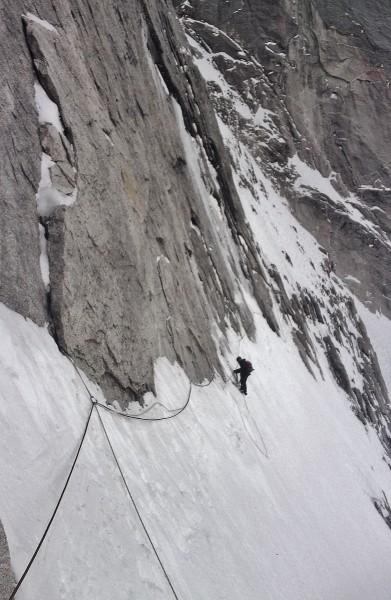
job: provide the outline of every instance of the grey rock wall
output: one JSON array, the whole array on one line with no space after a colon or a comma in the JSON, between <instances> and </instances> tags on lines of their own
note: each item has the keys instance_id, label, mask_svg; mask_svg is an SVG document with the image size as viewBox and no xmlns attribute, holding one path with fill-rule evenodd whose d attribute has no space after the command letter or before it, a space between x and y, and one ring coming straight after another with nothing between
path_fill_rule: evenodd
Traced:
<instances>
[{"instance_id":1,"label":"grey rock wall","mask_svg":"<svg viewBox=\"0 0 391 600\"><path fill-rule=\"evenodd\" d=\"M25 41L22 23L22 14L26 8L20 3L2 3L0 17L1 78L0 83L0 137L1 141L0 154L1 165L0 176L0 301L40 324L44 323L46 316L46 297L39 266L40 247L35 195L37 191L40 178L40 147L37 132L37 115L35 106L31 60Z\"/></svg>"},{"instance_id":2,"label":"grey rock wall","mask_svg":"<svg viewBox=\"0 0 391 600\"><path fill-rule=\"evenodd\" d=\"M197 70L193 66L182 29L170 2L139 1L128 3L77 2L37 0L30 9L43 23L24 15L27 9L23 2L16 2L8 19L8 34L17 23L15 57L21 52L24 67L18 75L19 95L29 101L17 117L26 156L12 156L19 176L25 179L23 161L30 161L36 171L22 184L29 190L28 215L24 220L31 242L24 255L25 239L18 239L4 272L12 271L22 255L27 257L23 282L36 287L35 295L17 282L7 284L3 302L42 323L47 310L51 330L61 348L70 355L102 386L108 398L124 404L153 388L153 362L161 354L179 362L191 378L201 380L220 367L210 329L212 321L225 330L227 319L236 330L242 317L251 336L251 319L245 307L237 307L234 300L234 280L240 271L248 280L271 327L276 328L263 269L244 220L210 100ZM49 154L55 164L50 169L51 184L67 198L77 188L77 202L42 213L40 219L46 231L50 269L50 289L46 299L39 269L38 217L35 204L41 152ZM178 113L202 161L203 185L224 215L239 256L223 257L219 238L187 162L178 122ZM45 122L39 126L34 106L33 80L37 80L59 109L64 135ZM16 201L6 206L6 218L12 221ZM21 194L17 181L13 181L11 188ZM33 306L29 311L20 309L20 303ZM239 245L239 235L246 242Z\"/></svg>"},{"instance_id":3,"label":"grey rock wall","mask_svg":"<svg viewBox=\"0 0 391 600\"><path fill-rule=\"evenodd\" d=\"M321 245L329 251L335 266L336 273L347 283L351 290L368 308L380 310L391 319L391 256L390 247L385 234L379 236L377 232L383 229L379 226L375 229L369 230L360 223L333 205L330 199L313 191L309 190L306 194L291 193L290 197L295 216L317 239ZM374 218L370 215L370 222ZM356 279L349 279L351 275Z\"/></svg>"},{"instance_id":4,"label":"grey rock wall","mask_svg":"<svg viewBox=\"0 0 391 600\"><path fill-rule=\"evenodd\" d=\"M246 3L237 0L208 3L198 0L188 3L175 0L179 13L216 26L236 40L261 62L270 81L285 99L297 128L315 150L313 157L326 172L330 166L343 175L347 184L356 188L362 184L381 184L389 188L390 168L388 157L391 63L391 35L389 29L391 18L391 7L387 0L369 3L362 0L314 1L280 0L271 4L265 0L256 0Z\"/></svg>"},{"instance_id":5,"label":"grey rock wall","mask_svg":"<svg viewBox=\"0 0 391 600\"><path fill-rule=\"evenodd\" d=\"M255 95L262 105L277 114L285 146L268 140L269 155L263 150L257 150L267 164L277 160L281 166L295 152L327 176L333 171L340 175L339 188L345 194L352 191L360 201L355 206L380 233L375 239L345 215L330 207L325 220L325 205L313 193L307 204L293 192L286 193L287 185L276 172L275 181L291 200L296 216L318 239L329 252L340 276L352 275L361 282L360 286L350 285L353 292L372 309L378 309L390 316L391 281L390 276L391 174L389 156L390 125L391 37L389 30L391 8L386 0L368 4L360 0L335 2L282 0L271 4L264 0L243 3L239 1L209 3L195 0L190 3L176 2L178 13L189 18L189 27L198 33L213 50L223 52L222 36L207 30L209 24L214 25L238 42L247 54L242 63L253 57L259 62L258 74L254 65L224 65L224 57L215 62L245 99L249 86L254 96L254 77L259 80L258 91ZM323 236L327 218L331 218L330 230Z\"/></svg>"},{"instance_id":6,"label":"grey rock wall","mask_svg":"<svg viewBox=\"0 0 391 600\"><path fill-rule=\"evenodd\" d=\"M319 275L320 281L309 289L297 288L297 292L288 294L282 277L275 265L269 265L270 288L291 327L292 338L306 367L315 378L323 376L320 357L323 353L333 378L349 397L352 409L363 423L373 424L389 453L391 448L390 437L391 412L389 396L376 356L362 322L358 317L353 301L335 275L350 285L368 306L381 307L386 314L390 314L389 296L390 284L390 254L386 231L375 229L373 217L357 199L354 204L366 218L361 221L349 212L350 203L345 206L343 197L329 196L307 185L303 187L296 186L297 173L288 159L297 151L314 165L313 150L298 132L292 117L267 76L263 67L246 49L225 33L206 22L186 17L182 20L190 36L200 44L194 52L196 58L200 58L201 49L224 78L227 85L220 87L222 81L215 78L207 83L215 110L226 125L230 127L238 141L231 155L232 164L240 179L240 185L250 191L254 199L253 211L257 212L257 201L260 195L268 196L260 178L247 166L247 171L237 164L237 156L242 153L239 140L283 196L289 199L293 213L319 240L324 257ZM292 279L295 280L295 266L283 246L281 251L292 268ZM263 123L255 118L259 106L266 110ZM236 99L238 95L249 110L238 109ZM345 279L345 275L355 273L360 279ZM351 359L345 364L343 357L347 352ZM337 181L340 190L347 189Z\"/></svg>"},{"instance_id":7,"label":"grey rock wall","mask_svg":"<svg viewBox=\"0 0 391 600\"><path fill-rule=\"evenodd\" d=\"M10 557L7 539L1 520L0 523L0 600L8 600L15 586L15 579L11 567Z\"/></svg>"}]
</instances>

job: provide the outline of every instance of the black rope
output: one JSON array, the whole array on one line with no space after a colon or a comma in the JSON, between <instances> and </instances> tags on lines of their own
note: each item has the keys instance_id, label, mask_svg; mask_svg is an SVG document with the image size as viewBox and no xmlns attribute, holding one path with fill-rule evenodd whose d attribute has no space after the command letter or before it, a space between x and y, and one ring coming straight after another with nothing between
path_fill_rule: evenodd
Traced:
<instances>
[{"instance_id":1,"label":"black rope","mask_svg":"<svg viewBox=\"0 0 391 600\"><path fill-rule=\"evenodd\" d=\"M186 409L189 404L193 385L194 387L207 387L212 383L215 377L214 372L209 382L205 384L198 384L190 380L189 390L187 399L183 407L174 409L168 409L164 404L157 402L152 405L138 415L131 415L114 409L101 403L92 395L77 366L70 356L66 355L72 363L88 394L92 404L78 449L63 489L48 524L41 538L33 555L8 600L13 600L35 560L46 537L61 503L74 469L86 436L88 428L94 407L98 406L112 413L131 419L147 421L158 421L167 420L175 417L182 413ZM176 593L149 534L128 486L111 443L98 408L96 409L107 440L132 503L134 507L148 539L176 600L178 600ZM143 418L142 416L158 405L165 409L168 413L176 413L165 417L153 418ZM262 451L250 435L250 437L261 453L268 458L266 446L260 433L257 425L253 419L266 451L266 454ZM248 431L243 419L240 409L239 410L243 423L247 431ZM233 373L228 379L222 381L226 383L233 377ZM239 341L239 350L241 341L245 337L245 333ZM248 408L246 403L247 413L250 414Z\"/></svg>"},{"instance_id":2,"label":"black rope","mask_svg":"<svg viewBox=\"0 0 391 600\"><path fill-rule=\"evenodd\" d=\"M254 439L246 425L245 421L241 412L239 404L237 404L238 409L240 414L243 425L247 432L251 440L257 449L265 458L269 459L268 450L258 426L254 418L248 408L246 398L244 398L244 402L246 407L247 413L251 418L257 430L259 436L263 444L264 450L260 447Z\"/></svg>"},{"instance_id":3,"label":"black rope","mask_svg":"<svg viewBox=\"0 0 391 600\"><path fill-rule=\"evenodd\" d=\"M130 415L130 414L118 411L102 403L98 402L97 401L97 405L109 412L130 419L145 421L161 421L170 419L175 417L182 413L187 407L189 403L191 395L192 387L190 384L188 396L186 402L184 406L178 409L169 409L159 402L156 403L149 407L145 412L140 414L144 414L153 408L157 405L159 405L169 412L175 412L175 414L170 415L163 417L144 418L141 416Z\"/></svg>"},{"instance_id":4,"label":"black rope","mask_svg":"<svg viewBox=\"0 0 391 600\"><path fill-rule=\"evenodd\" d=\"M179 408L170 409L160 402L156 402L137 415L133 415L111 408L111 407L99 402L91 393L81 374L79 369L71 357L67 356L72 363L88 394L89 394L91 401L109 412L130 419L146 421L161 421L170 419L175 417L182 413L188 407L191 398L192 386L202 387L206 387L211 384L215 377L215 373L213 373L212 377L208 383L204 384L197 384L190 380L189 392L185 404ZM176 413L163 417L143 418L144 415L156 406L160 406L170 413Z\"/></svg>"},{"instance_id":5,"label":"black rope","mask_svg":"<svg viewBox=\"0 0 391 600\"><path fill-rule=\"evenodd\" d=\"M172 583L162 562L160 558L156 548L150 536L131 492L127 483L123 472L109 437L105 426L103 420L101 416L98 407L97 412L106 438L110 448L124 484L130 499L139 519L152 548L169 585L176 600L178 600L178 597L176 593Z\"/></svg>"},{"instance_id":6,"label":"black rope","mask_svg":"<svg viewBox=\"0 0 391 600\"><path fill-rule=\"evenodd\" d=\"M54 519L62 500L74 469L86 436L92 413L94 408L94 404L92 404L88 417L81 440L79 444L77 452L71 468L61 494L47 526L42 536L32 557L24 571L18 583L10 596L8 600L13 600L22 583L29 571L44 541Z\"/></svg>"},{"instance_id":7,"label":"black rope","mask_svg":"<svg viewBox=\"0 0 391 600\"><path fill-rule=\"evenodd\" d=\"M192 380L190 381L191 385L198 387L208 387L213 381L215 377L215 373L213 373L212 377L209 381L208 383L204 384L198 384L193 382Z\"/></svg>"},{"instance_id":8,"label":"black rope","mask_svg":"<svg viewBox=\"0 0 391 600\"><path fill-rule=\"evenodd\" d=\"M97 401L98 405L108 411L125 417L125 418L136 419L144 421L158 421L167 420L175 417L182 413L187 407L190 401L191 394L193 386L200 387L206 387L210 385L214 379L215 375L213 372L212 377L208 383L204 384L198 384L190 380L190 384L188 396L186 402L183 407L171 409L167 408L165 405L158 401L153 404L138 415L131 415L114 409ZM166 410L166 411L174 414L165 417L147 418L143 418L142 416L154 408L156 406L160 406Z\"/></svg>"},{"instance_id":9,"label":"black rope","mask_svg":"<svg viewBox=\"0 0 391 600\"><path fill-rule=\"evenodd\" d=\"M224 379L222 380L224 384L228 383L228 381L230 381L234 375L234 373L233 373L226 379Z\"/></svg>"}]
</instances>

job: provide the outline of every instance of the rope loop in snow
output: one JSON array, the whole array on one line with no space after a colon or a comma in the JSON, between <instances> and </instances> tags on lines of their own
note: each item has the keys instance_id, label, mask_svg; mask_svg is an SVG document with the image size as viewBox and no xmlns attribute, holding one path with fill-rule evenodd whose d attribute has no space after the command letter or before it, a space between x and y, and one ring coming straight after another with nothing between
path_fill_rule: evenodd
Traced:
<instances>
[{"instance_id":1,"label":"rope loop in snow","mask_svg":"<svg viewBox=\"0 0 391 600\"><path fill-rule=\"evenodd\" d=\"M193 386L198 387L207 387L214 381L215 377L215 373L213 372L211 379L205 384L198 384L190 380L190 384Z\"/></svg>"},{"instance_id":2,"label":"rope loop in snow","mask_svg":"<svg viewBox=\"0 0 391 600\"><path fill-rule=\"evenodd\" d=\"M93 405L99 406L107 411L126 418L145 421L161 421L171 419L184 412L189 404L193 386L200 387L207 387L212 383L215 377L215 373L213 373L211 379L205 384L198 384L190 380L189 390L187 398L185 403L182 407L170 409L160 402L158 401L153 404L137 415L133 415L125 412L114 409L100 402L93 396L83 378L79 369L71 357L66 354L67 357L73 365L87 392ZM144 418L143 416L156 406L160 406L169 413L174 413L167 416L161 417Z\"/></svg>"}]
</instances>

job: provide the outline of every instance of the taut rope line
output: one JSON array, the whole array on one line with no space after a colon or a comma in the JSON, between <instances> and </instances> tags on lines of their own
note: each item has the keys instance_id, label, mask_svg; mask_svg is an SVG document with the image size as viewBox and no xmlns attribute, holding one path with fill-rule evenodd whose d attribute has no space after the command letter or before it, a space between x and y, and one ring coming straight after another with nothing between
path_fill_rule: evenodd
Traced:
<instances>
[{"instance_id":1,"label":"taut rope line","mask_svg":"<svg viewBox=\"0 0 391 600\"><path fill-rule=\"evenodd\" d=\"M76 455L61 494L46 528L40 540L34 553L17 584L8 600L13 600L30 569L44 541L54 519L62 500L74 469L82 447L84 442L92 414L95 404L92 403L88 417L81 440L78 447Z\"/></svg>"},{"instance_id":2,"label":"taut rope line","mask_svg":"<svg viewBox=\"0 0 391 600\"><path fill-rule=\"evenodd\" d=\"M107 441L110 448L121 477L130 499L149 542L157 559L167 581L176 600L179 600L172 583L165 568L154 544L149 534L146 526L143 520L132 494L128 485L125 478L124 474L120 465L116 454L112 445L105 426L103 420L101 416L98 407L97 409L97 413L105 435Z\"/></svg>"}]
</instances>

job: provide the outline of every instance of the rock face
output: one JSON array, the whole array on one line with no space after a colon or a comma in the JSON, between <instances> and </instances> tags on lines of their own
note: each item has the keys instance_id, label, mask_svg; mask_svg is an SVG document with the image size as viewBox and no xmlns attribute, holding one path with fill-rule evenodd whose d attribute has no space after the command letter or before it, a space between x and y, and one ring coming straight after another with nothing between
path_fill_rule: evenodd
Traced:
<instances>
[{"instance_id":1,"label":"rock face","mask_svg":"<svg viewBox=\"0 0 391 600\"><path fill-rule=\"evenodd\" d=\"M234 40L226 31L231 31L224 20L219 20L225 9L217 17L212 8L204 3L191 2L180 6L180 12L191 42L196 62L204 72L214 107L224 126L232 132L228 139L232 167L240 186L251 194L253 201L252 210L257 214L259 197L269 197L259 172L264 173L281 195L289 201L293 213L321 243L324 256L320 270L308 288L295 284L295 290L288 292L285 281L275 265L267 265L267 271L272 282L270 286L283 314L291 324L292 337L306 366L314 377L322 376L323 356L336 382L350 399L352 409L362 422L374 424L386 448L390 451L391 410L388 392L364 325L358 316L354 303L339 282L337 275L369 306L380 308L389 315L390 268L390 248L386 230L376 228L372 214L359 198L347 193L347 186L340 177L331 181L309 166L326 160L326 154L318 147L316 151L299 131L286 103L280 98L277 82L271 82L259 60L262 56L254 57L250 24L248 46L241 45L245 29L240 28ZM224 32L202 19L211 18L210 9L214 18L226 28ZM282 245L281 250L294 272L295 266ZM318 178L328 193L320 193L316 183ZM238 8L234 2L229 8L233 11ZM296 154L306 159L306 165Z\"/></svg>"},{"instance_id":2,"label":"rock face","mask_svg":"<svg viewBox=\"0 0 391 600\"><path fill-rule=\"evenodd\" d=\"M234 278L239 272L246 277L271 327L276 328L262 266L246 225L233 182L229 164L206 89L190 58L181 26L170 4L141 1L124 5L60 1L54 5L43 0L35 4L36 13L23 16L23 3L15 2L11 18L20 23L13 51L23 56L14 97L29 99L16 115L20 130L20 146L29 143L20 157L16 148L9 160L10 170L25 173L22 189L15 180L10 188L16 194L3 211L20 237L13 246L2 239L7 260L1 263L6 273L21 270L19 279L7 280L3 302L41 323L48 313L52 331L60 347L75 359L103 388L108 398L124 404L153 388L153 361L162 354L182 364L191 378L204 379L220 366L210 331L211 321L224 331L228 321L237 330L242 319L251 335L251 316L243 302L235 300ZM47 301L39 270L39 242L35 195L38 189L41 152L51 160L48 177L55 197L65 198L65 206L40 211L40 224L45 228L50 268L50 286ZM34 108L34 79L58 109L61 127L37 119ZM214 227L212 211L221 213L234 244L238 244L238 253L227 260L220 251L222 242ZM15 197L26 189L27 217ZM14 221L18 218L29 231L26 243ZM200 185L209 191L210 206L204 204L198 189ZM199 174L190 166L188 156L199 161ZM27 256L24 272L19 267L20 256ZM77 193L77 200L71 205L70 196Z\"/></svg>"},{"instance_id":3,"label":"rock face","mask_svg":"<svg viewBox=\"0 0 391 600\"><path fill-rule=\"evenodd\" d=\"M246 3L237 0L208 3L198 0L188 3L175 0L180 13L216 26L238 42L262 64L269 79L286 98L286 103L299 130L318 151L313 155L319 161L326 158L334 169L352 186L382 184L388 188L390 184L390 169L387 158L388 154L390 95L389 86L391 71L391 35L389 29L391 10L389 3L385 0L369 4L361 0L319 1L307 0L299 3L294 0L276 1L272 6L265 0L257 0Z\"/></svg>"},{"instance_id":4,"label":"rock face","mask_svg":"<svg viewBox=\"0 0 391 600\"><path fill-rule=\"evenodd\" d=\"M15 586L15 579L11 567L9 550L6 536L1 520L0 523L0 600L8 600Z\"/></svg>"},{"instance_id":5,"label":"rock face","mask_svg":"<svg viewBox=\"0 0 391 600\"><path fill-rule=\"evenodd\" d=\"M332 2L312 1L296 2L292 0L275 2L272 6L265 0L244 3L238 0L211 3L195 0L191 2L176 2L179 13L189 19L189 26L200 34L208 25L213 25L236 41L248 56L229 68L236 73L236 86L244 98L249 86L256 87L252 78L258 79L258 93L254 97L278 114L288 135L283 135L287 153L296 151L326 177L335 172L343 176L338 185L349 199L349 192L357 195L352 200L353 206L375 226L372 232L365 231L347 214L337 214L336 207L330 208L312 193L306 202L294 193L290 195L297 218L313 233L330 253L338 274L343 277L349 275L360 281L361 285L351 284L352 291L372 309L379 309L391 317L390 294L391 287L390 238L391 212L390 207L391 171L388 157L391 132L390 84L391 76L391 37L388 25L391 18L391 8L386 0L369 4L361 0ZM224 52L223 36L210 31L205 40L215 52ZM281 148L270 148L269 160L274 157L281 161ZM258 63L258 74L253 75L257 65L245 66L253 57ZM327 221L330 217L332 222L327 232ZM229 80L234 81L235 74L231 72ZM219 66L225 61L221 54Z\"/></svg>"},{"instance_id":6,"label":"rock face","mask_svg":"<svg viewBox=\"0 0 391 600\"><path fill-rule=\"evenodd\" d=\"M389 116L390 109L391 37L387 24L391 17L391 7L386 1L374 3L370 6L361 0L347 1L336 2L306 2L295 15L298 26L297 36L288 46L288 61L293 61L295 69L287 69L287 103L294 113L295 122L303 127L303 132L313 144L318 139L318 146L329 161L332 168L340 173L350 188L355 190L362 185L389 187L391 182L387 154L387 139L390 133ZM292 97L298 80L310 82L308 88L302 87L300 96ZM303 103L310 99L306 94L315 94L319 100L319 107L307 102L308 109L303 111ZM302 54L309 57L303 60Z\"/></svg>"},{"instance_id":7,"label":"rock face","mask_svg":"<svg viewBox=\"0 0 391 600\"><path fill-rule=\"evenodd\" d=\"M33 85L34 79L29 52L24 37L21 17L24 10L20 2L7 6L2 4L0 21L2 64L2 83L0 87L0 96L1 161L2 167L0 177L1 192L0 205L1 214L0 227L0 300L25 316L31 318L40 324L44 323L46 316L46 306L45 291L39 268L40 245L35 196L40 178L40 147L37 132L37 117L34 99Z\"/></svg>"},{"instance_id":8,"label":"rock face","mask_svg":"<svg viewBox=\"0 0 391 600\"><path fill-rule=\"evenodd\" d=\"M297 215L311 231L315 231L315 222L330 220L330 228L326 235L320 234L319 241L330 250L340 276L352 275L361 282L361 286L350 286L362 301L391 316L390 296L391 284L390 230L391 221L390 197L391 172L388 157L388 140L391 134L390 123L391 36L386 23L390 23L391 11L389 3L383 2L368 4L359 0L352 2L307 2L296 13L298 32L287 48L287 64L284 69L287 108L292 115L296 125L314 149L314 156L326 159L329 165L323 165L321 160L315 158L315 163L327 176L331 170L339 173L349 190L358 196L354 203L358 211L374 224L375 235L367 232L356 220L347 219L312 196L308 207L319 215L309 217L298 208ZM376 230L381 232L382 236L376 235Z\"/></svg>"}]
</instances>

